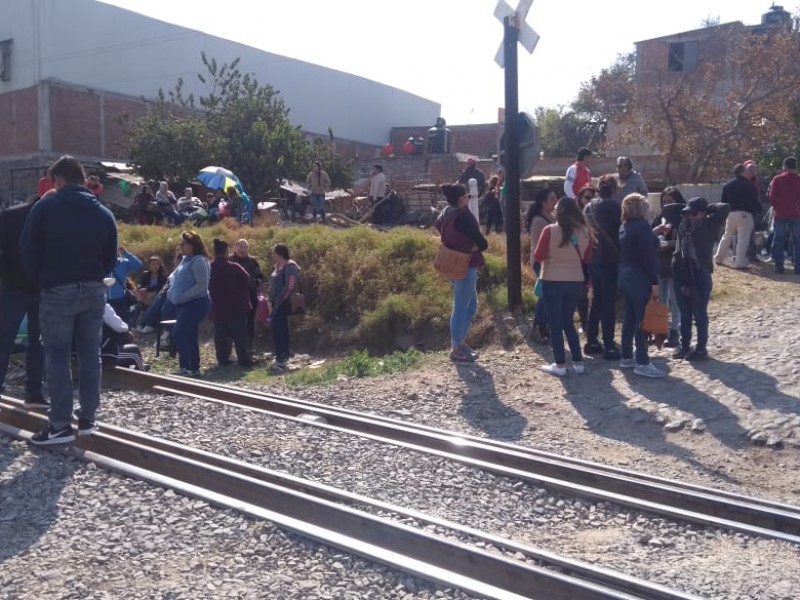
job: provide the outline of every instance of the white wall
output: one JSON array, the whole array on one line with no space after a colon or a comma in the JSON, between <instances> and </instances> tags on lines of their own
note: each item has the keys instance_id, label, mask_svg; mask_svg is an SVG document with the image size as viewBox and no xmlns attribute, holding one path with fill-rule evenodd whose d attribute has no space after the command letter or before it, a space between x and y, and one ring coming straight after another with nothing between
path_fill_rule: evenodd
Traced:
<instances>
[{"instance_id":1,"label":"white wall","mask_svg":"<svg viewBox=\"0 0 800 600\"><path fill-rule=\"evenodd\" d=\"M154 97L159 89L172 90L180 76L185 80L185 92L202 92L204 88L196 76L205 70L200 58L201 50L220 64L240 58L240 71L255 74L260 83L272 85L281 95L290 111L290 119L306 131L325 135L329 126L338 138L379 145L389 141L390 127L433 123L440 112L440 104L397 89L352 75L258 50L91 0L0 0L0 40L14 38L10 82L0 82L0 93L29 87L44 79L50 78L92 88L134 96ZM197 10L214 10L214 6L198 2Z\"/></svg>"}]
</instances>

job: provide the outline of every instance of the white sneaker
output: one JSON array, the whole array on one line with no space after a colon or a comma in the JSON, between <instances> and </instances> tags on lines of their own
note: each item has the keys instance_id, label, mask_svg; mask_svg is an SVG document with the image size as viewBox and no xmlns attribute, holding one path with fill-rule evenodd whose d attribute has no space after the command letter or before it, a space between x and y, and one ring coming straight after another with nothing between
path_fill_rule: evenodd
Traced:
<instances>
[{"instance_id":1,"label":"white sneaker","mask_svg":"<svg viewBox=\"0 0 800 600\"><path fill-rule=\"evenodd\" d=\"M666 373L656 367L651 363L644 365L637 365L634 370L634 374L645 377L654 378L662 378L666 376Z\"/></svg>"},{"instance_id":2,"label":"white sneaker","mask_svg":"<svg viewBox=\"0 0 800 600\"><path fill-rule=\"evenodd\" d=\"M636 359L632 358L623 358L620 360L619 367L622 369L629 369L637 367Z\"/></svg>"},{"instance_id":3,"label":"white sneaker","mask_svg":"<svg viewBox=\"0 0 800 600\"><path fill-rule=\"evenodd\" d=\"M565 376L567 372L566 367L559 367L556 363L551 364L540 367L541 370L546 373L559 377Z\"/></svg>"},{"instance_id":4,"label":"white sneaker","mask_svg":"<svg viewBox=\"0 0 800 600\"><path fill-rule=\"evenodd\" d=\"M585 367L583 362L573 362L572 366L574 373L579 374L583 374L585 371Z\"/></svg>"}]
</instances>

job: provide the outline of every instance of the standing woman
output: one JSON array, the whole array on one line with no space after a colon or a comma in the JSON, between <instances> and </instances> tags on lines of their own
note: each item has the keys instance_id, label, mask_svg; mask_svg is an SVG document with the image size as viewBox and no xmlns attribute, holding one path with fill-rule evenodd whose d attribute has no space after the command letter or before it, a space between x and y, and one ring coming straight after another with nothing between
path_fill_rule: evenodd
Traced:
<instances>
[{"instance_id":1,"label":"standing woman","mask_svg":"<svg viewBox=\"0 0 800 600\"><path fill-rule=\"evenodd\" d=\"M658 281L660 294L660 301L668 306L670 311L670 317L668 337L664 344L668 349L679 346L680 316L680 310L674 284L672 265L672 258L675 250L678 228L682 218L681 211L687 202L677 187L666 187L660 196L661 213L652 223L653 230L660 238L659 256L660 262L660 269Z\"/></svg>"},{"instance_id":2,"label":"standing woman","mask_svg":"<svg viewBox=\"0 0 800 600\"><path fill-rule=\"evenodd\" d=\"M557 203L555 212L556 222L545 227L538 241L533 258L541 264L542 297L550 324L550 340L555 363L541 367L544 372L560 377L566 376L566 363L564 340L565 334L570 349L574 373L579 374L584 373L580 342L573 320L575 311L582 293L584 278L583 265L591 254L593 239L585 218L576 201L568 197L562 197Z\"/></svg>"},{"instance_id":3,"label":"standing woman","mask_svg":"<svg viewBox=\"0 0 800 600\"><path fill-rule=\"evenodd\" d=\"M466 343L467 334L473 318L477 311L477 272L485 263L482 253L488 248L488 242L481 233L479 224L469 209L469 198L466 188L460 184L443 184L442 189L448 205L438 218L435 224L441 235L441 243L449 249L471 255L465 279L450 281L453 288L453 306L450 319L451 347L450 360L459 363L475 361L478 356Z\"/></svg>"},{"instance_id":4,"label":"standing woman","mask_svg":"<svg viewBox=\"0 0 800 600\"><path fill-rule=\"evenodd\" d=\"M264 280L264 276L256 259L249 255L249 242L245 239L240 239L235 242L234 249L234 253L229 260L243 267L250 277L249 286L250 309L247 318L247 326L246 330L248 349L251 354L253 351L255 328L255 316L258 300L258 289Z\"/></svg>"},{"instance_id":5,"label":"standing woman","mask_svg":"<svg viewBox=\"0 0 800 600\"><path fill-rule=\"evenodd\" d=\"M582 295L577 308L582 331L585 335L588 329L589 299L590 279L588 265L584 265L584 286ZM577 196L579 207L583 213L586 207L596 197L597 189L590 184L585 184L579 191Z\"/></svg>"},{"instance_id":6,"label":"standing woman","mask_svg":"<svg viewBox=\"0 0 800 600\"><path fill-rule=\"evenodd\" d=\"M557 198L555 193L546 188L538 191L527 212L525 220L525 231L529 232L531 245L530 260L531 266L538 279L541 273L541 264L535 260L534 254L542 231L549 225L555 222L554 214ZM534 341L544 344L551 338L547 326L547 317L544 303L540 298L535 307L532 334Z\"/></svg>"},{"instance_id":7,"label":"standing woman","mask_svg":"<svg viewBox=\"0 0 800 600\"><path fill-rule=\"evenodd\" d=\"M500 193L499 184L499 177L495 175L491 177L488 185L489 189L485 195L483 200L486 217L486 235L488 236L494 225L496 233L501 233L503 224L503 215L501 210L499 197Z\"/></svg>"},{"instance_id":8,"label":"standing woman","mask_svg":"<svg viewBox=\"0 0 800 600\"><path fill-rule=\"evenodd\" d=\"M317 214L320 214L322 223L326 224L325 205L325 197L326 191L331 187L331 181L327 173L322 169L322 165L320 161L314 161L312 165L312 171L308 174L306 184L310 192L310 199L314 221L316 221Z\"/></svg>"},{"instance_id":9,"label":"standing woman","mask_svg":"<svg viewBox=\"0 0 800 600\"><path fill-rule=\"evenodd\" d=\"M626 196L622 201L622 223L619 234L620 250L619 277L619 288L623 292L625 309L621 338L621 354L620 369L633 368L636 375L653 378L663 377L667 374L650 363L648 353L647 336L641 328L646 306L650 298L659 299L658 275L659 271L658 249L659 241L646 220L648 208L647 199L640 194L634 193ZM634 359L633 344L635 338L636 354Z\"/></svg>"},{"instance_id":10,"label":"standing woman","mask_svg":"<svg viewBox=\"0 0 800 600\"><path fill-rule=\"evenodd\" d=\"M166 295L175 310L176 322L173 328L173 342L178 353L180 369L179 374L193 377L200 375L200 360L198 334L199 325L209 312L210 306L209 290L210 268L206 250L202 239L195 231L185 231L181 233L180 252L182 260L170 276L172 283Z\"/></svg>"},{"instance_id":11,"label":"standing woman","mask_svg":"<svg viewBox=\"0 0 800 600\"><path fill-rule=\"evenodd\" d=\"M274 246L271 257L273 262L274 268L270 278L269 293L269 302L270 322L272 326L275 354L273 370L282 371L286 369L290 356L290 344L289 317L291 310L290 296L299 288L299 275L300 269L296 262L290 259L289 249L286 245L278 243Z\"/></svg>"}]
</instances>

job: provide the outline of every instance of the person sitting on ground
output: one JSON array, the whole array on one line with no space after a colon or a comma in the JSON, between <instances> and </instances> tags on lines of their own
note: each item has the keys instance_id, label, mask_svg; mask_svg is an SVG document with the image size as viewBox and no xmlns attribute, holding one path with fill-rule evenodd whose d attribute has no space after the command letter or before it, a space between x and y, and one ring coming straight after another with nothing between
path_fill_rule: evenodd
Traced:
<instances>
[{"instance_id":1,"label":"person sitting on ground","mask_svg":"<svg viewBox=\"0 0 800 600\"><path fill-rule=\"evenodd\" d=\"M244 199L237 188L230 185L226 190L226 193L228 198L227 207L229 216L239 221L245 213L246 208Z\"/></svg>"},{"instance_id":2,"label":"person sitting on ground","mask_svg":"<svg viewBox=\"0 0 800 600\"><path fill-rule=\"evenodd\" d=\"M136 291L137 300L137 304L134 308L130 323L131 327L135 327L141 314L150 306L158 292L160 291L166 282L167 276L166 270L160 258L154 255L149 258L147 268L142 274L139 280Z\"/></svg>"},{"instance_id":3,"label":"person sitting on ground","mask_svg":"<svg viewBox=\"0 0 800 600\"><path fill-rule=\"evenodd\" d=\"M194 196L193 188L187 186L184 190L184 195L177 200L177 210L183 214L190 213L201 204L200 199Z\"/></svg>"},{"instance_id":4,"label":"person sitting on ground","mask_svg":"<svg viewBox=\"0 0 800 600\"><path fill-rule=\"evenodd\" d=\"M230 259L228 253L228 243L219 239L213 239L214 258L210 266L209 292L211 301L211 318L214 323L214 343L217 362L221 367L230 364L231 338L235 347L239 365L243 367L253 366L257 362L251 358L247 344L247 318L251 308L250 295L250 277L244 268Z\"/></svg>"},{"instance_id":5,"label":"person sitting on ground","mask_svg":"<svg viewBox=\"0 0 800 600\"><path fill-rule=\"evenodd\" d=\"M94 194L96 198L100 199L100 197L104 190L104 186L100 182L98 175L92 174L87 177L86 184L86 188Z\"/></svg>"},{"instance_id":6,"label":"person sitting on ground","mask_svg":"<svg viewBox=\"0 0 800 600\"><path fill-rule=\"evenodd\" d=\"M139 347L134 343L128 326L114 310L111 305L107 303L104 308L101 347L101 358L103 366L118 366L142 371L146 370Z\"/></svg>"},{"instance_id":7,"label":"person sitting on ground","mask_svg":"<svg viewBox=\"0 0 800 600\"><path fill-rule=\"evenodd\" d=\"M177 201L173 192L169 190L167 181L160 181L159 188L155 196L158 209L162 219L169 220L172 225L176 226L183 222L185 217L176 210Z\"/></svg>"},{"instance_id":8,"label":"person sitting on ground","mask_svg":"<svg viewBox=\"0 0 800 600\"><path fill-rule=\"evenodd\" d=\"M708 304L712 289L713 257L714 246L719 237L719 233L727 218L730 210L730 205L722 203L709 205L705 198L696 197L689 200L687 204L681 211L683 217L678 228L675 251L672 264L675 288L681 313L680 346L672 356L677 359L702 359L708 356L707 348L709 333ZM691 349L692 327L693 320L696 324L697 332L697 342L694 350Z\"/></svg>"},{"instance_id":9,"label":"person sitting on ground","mask_svg":"<svg viewBox=\"0 0 800 600\"><path fill-rule=\"evenodd\" d=\"M138 257L127 251L124 246L119 246L118 253L117 263L113 271L110 275L116 280L108 291L108 302L114 309L117 314L128 324L131 318L131 310L137 302L137 298L130 290L128 284L128 274L139 269L143 266L143 262Z\"/></svg>"}]
</instances>

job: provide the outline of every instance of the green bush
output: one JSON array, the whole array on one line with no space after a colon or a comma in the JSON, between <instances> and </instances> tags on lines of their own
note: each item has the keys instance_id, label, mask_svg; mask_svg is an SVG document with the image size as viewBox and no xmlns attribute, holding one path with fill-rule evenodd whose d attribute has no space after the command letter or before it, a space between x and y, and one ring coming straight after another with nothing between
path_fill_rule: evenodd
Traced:
<instances>
[{"instance_id":1,"label":"green bush","mask_svg":"<svg viewBox=\"0 0 800 600\"><path fill-rule=\"evenodd\" d=\"M403 227L384 232L367 227L355 227L343 230L316 225L296 227L243 226L227 220L198 230L209 251L214 238L224 239L231 244L241 237L249 241L251 254L258 260L266 276L271 272L271 247L280 242L288 245L292 257L300 265L302 288L307 300L308 314L292 325L300 340L305 339L319 346L341 345L383 352L407 346L397 341L409 337L416 342L422 340L426 345L444 347L447 343L452 296L451 285L434 271L432 264L439 241L435 232ZM507 274L505 237L491 235L489 252L485 253L486 264L478 279L481 298L477 320L490 321L492 312L504 310L507 304L506 280ZM121 243L142 259L155 255L161 256L169 270L174 267L181 230L176 227L119 225ZM531 312L535 302L531 291L533 278L529 268L523 267L523 303L526 312ZM491 336L483 335L480 341L491 341Z\"/></svg>"}]
</instances>

